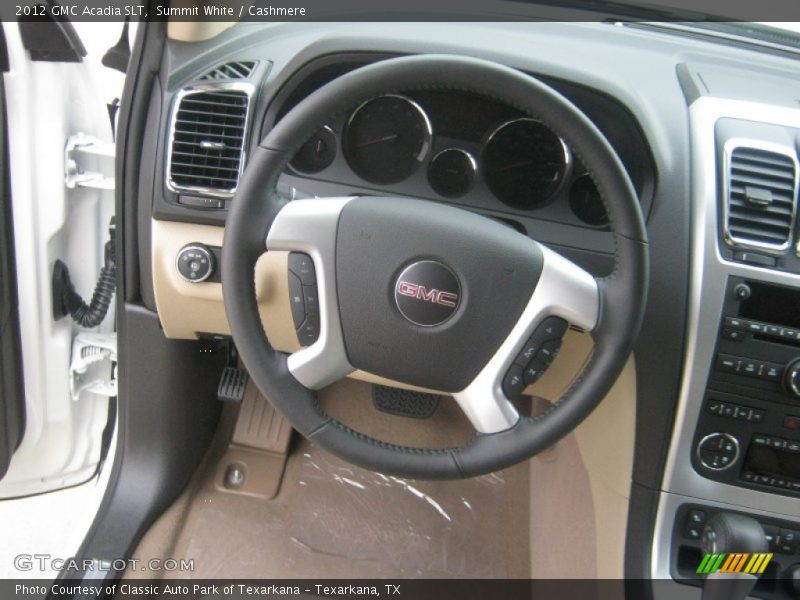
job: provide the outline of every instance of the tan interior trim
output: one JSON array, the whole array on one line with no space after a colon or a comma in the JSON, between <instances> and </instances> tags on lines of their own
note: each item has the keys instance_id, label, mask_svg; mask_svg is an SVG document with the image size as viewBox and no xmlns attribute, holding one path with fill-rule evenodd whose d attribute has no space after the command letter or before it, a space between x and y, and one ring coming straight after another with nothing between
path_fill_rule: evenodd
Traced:
<instances>
[{"instance_id":1,"label":"tan interior trim","mask_svg":"<svg viewBox=\"0 0 800 600\"><path fill-rule=\"evenodd\" d=\"M574 435L583 466L588 477L593 506L595 539L594 558L597 573L589 575L605 579L619 579L624 577L624 553L635 438L636 392L635 360L631 358L613 387L595 411L575 430ZM561 351L554 364L536 384L528 390L532 395L552 401L562 396L591 356L593 345L590 335L567 331ZM552 458L564 468L575 468L568 461L569 453L558 453ZM531 482L533 486L546 484L532 475ZM552 577L574 577L566 572L548 575Z\"/></svg>"},{"instance_id":2,"label":"tan interior trim","mask_svg":"<svg viewBox=\"0 0 800 600\"><path fill-rule=\"evenodd\" d=\"M177 339L197 339L199 333L231 334L226 317L221 284L212 282L188 283L180 277L175 266L175 260L181 247L191 243L222 247L224 229L220 227L156 220L152 220L152 239L153 281L157 310L166 337ZM280 277L277 273L286 273L287 253L273 252L262 256L257 263L255 272L257 297L260 311L266 330L282 345L291 346L292 340L299 347L292 325L288 293L288 280L286 276ZM265 317L267 315L288 315L288 324L272 317L267 325ZM285 302L286 312L281 305Z\"/></svg>"},{"instance_id":3,"label":"tan interior trim","mask_svg":"<svg viewBox=\"0 0 800 600\"><path fill-rule=\"evenodd\" d=\"M236 22L214 22L169 20L167 27L167 37L172 40L187 42L195 42L204 41L215 37L224 31L236 24Z\"/></svg>"}]
</instances>

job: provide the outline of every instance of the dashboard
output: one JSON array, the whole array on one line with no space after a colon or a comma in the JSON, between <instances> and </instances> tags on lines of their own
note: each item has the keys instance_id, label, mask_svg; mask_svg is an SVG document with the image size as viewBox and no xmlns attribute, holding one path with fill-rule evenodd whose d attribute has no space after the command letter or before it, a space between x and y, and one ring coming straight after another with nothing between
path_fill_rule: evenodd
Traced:
<instances>
[{"instance_id":1,"label":"dashboard","mask_svg":"<svg viewBox=\"0 0 800 600\"><path fill-rule=\"evenodd\" d=\"M800 468L791 454L800 437L783 423L800 416L793 391L800 322L786 305L800 301L800 232L797 227L800 115L789 81L796 83L796 59L705 40L646 23L473 24L450 24L444 37L436 24L377 24L238 25L198 50L171 46L169 76L159 81L148 117L153 160L142 162L138 219L140 236L138 272L127 273L128 286L148 309L158 310L166 335L188 339L226 332L217 273L198 285L174 277L176 254L190 242L204 242L212 265L222 244L222 228L249 150L304 97L345 72L393 56L428 52L464 54L494 60L542 79L578 106L607 137L629 173L647 221L651 260L651 281L647 312L636 348L636 438L628 529L626 573L633 578L683 579L700 546L685 525L691 511L731 510L758 516L765 524L783 529L799 528ZM278 185L286 197L372 195L420 198L457 206L494 218L560 252L597 276L610 273L614 242L590 175L567 141L540 121L492 99L458 92L398 90L332 116L299 148ZM783 453L754 460L750 447L775 439ZM787 598L780 587L756 590L764 598ZM745 284L755 300L736 296ZM795 550L775 562L786 568ZM192 319L178 326L169 319Z\"/></svg>"}]
</instances>

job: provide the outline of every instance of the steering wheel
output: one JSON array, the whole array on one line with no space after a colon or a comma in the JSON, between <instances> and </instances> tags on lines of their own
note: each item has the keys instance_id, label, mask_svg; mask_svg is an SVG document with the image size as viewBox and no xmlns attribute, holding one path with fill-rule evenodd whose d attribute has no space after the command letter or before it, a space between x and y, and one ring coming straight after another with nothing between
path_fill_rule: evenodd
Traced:
<instances>
[{"instance_id":1,"label":"steering wheel","mask_svg":"<svg viewBox=\"0 0 800 600\"><path fill-rule=\"evenodd\" d=\"M227 318L242 361L259 389L300 433L345 460L376 471L421 478L463 478L494 471L531 457L574 429L604 397L626 364L643 316L648 279L648 248L645 228L636 196L624 167L603 135L573 104L544 83L518 71L488 61L447 55L420 55L382 61L345 74L305 98L278 122L251 155L228 214L223 243L221 274ZM298 149L327 122L378 96L424 90L470 92L507 104L540 121L562 137L591 174L607 211L615 244L615 265L611 276L597 279L563 256L496 221L458 208L405 197L320 198L287 202L276 193L277 180ZM373 439L328 416L319 406L314 392L358 369L396 381L451 393L476 430L476 435L464 446L438 449L400 446ZM319 292L319 335L312 344L288 355L271 348L259 317L253 268L264 251L296 251L311 257ZM527 361L563 333L568 324L591 333L595 346L591 357L569 390L544 413L531 418L520 415L509 398L523 391Z\"/></svg>"}]
</instances>

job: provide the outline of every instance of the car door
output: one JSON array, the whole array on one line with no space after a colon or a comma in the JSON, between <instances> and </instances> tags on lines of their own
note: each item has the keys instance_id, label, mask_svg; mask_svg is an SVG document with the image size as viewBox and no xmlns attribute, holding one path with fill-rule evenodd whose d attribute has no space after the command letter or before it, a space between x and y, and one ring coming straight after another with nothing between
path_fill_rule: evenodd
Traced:
<instances>
[{"instance_id":1,"label":"car door","mask_svg":"<svg viewBox=\"0 0 800 600\"><path fill-rule=\"evenodd\" d=\"M98 78L99 69L85 60L86 50L70 22L43 21L2 23L5 58L2 87L3 119L0 229L3 233L0 245L0 370L0 499L36 494L82 483L95 475L114 427L115 371L114 309L100 315L90 300L102 269L113 262L112 218L114 213L112 124ZM108 305L113 291L113 274L106 269L100 298Z\"/></svg>"}]
</instances>

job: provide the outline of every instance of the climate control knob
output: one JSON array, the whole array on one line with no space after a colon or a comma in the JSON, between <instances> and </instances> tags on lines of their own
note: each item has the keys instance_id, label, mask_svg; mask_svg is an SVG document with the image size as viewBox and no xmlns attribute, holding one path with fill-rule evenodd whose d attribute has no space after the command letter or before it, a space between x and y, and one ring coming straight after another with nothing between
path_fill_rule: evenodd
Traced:
<instances>
[{"instance_id":1,"label":"climate control knob","mask_svg":"<svg viewBox=\"0 0 800 600\"><path fill-rule=\"evenodd\" d=\"M787 391L791 394L797 397L800 397L800 358L798 358L788 364L785 371L784 380L784 384Z\"/></svg>"},{"instance_id":2,"label":"climate control knob","mask_svg":"<svg viewBox=\"0 0 800 600\"><path fill-rule=\"evenodd\" d=\"M215 267L214 253L207 246L197 243L193 243L182 247L176 258L176 268L181 278L190 283L198 283L206 280L214 273Z\"/></svg>"},{"instance_id":3,"label":"climate control knob","mask_svg":"<svg viewBox=\"0 0 800 600\"><path fill-rule=\"evenodd\" d=\"M703 466L714 471L721 471L732 467L736 462L739 456L739 444L737 439L729 433L712 433L702 438L698 444L697 449L697 457Z\"/></svg>"}]
</instances>

